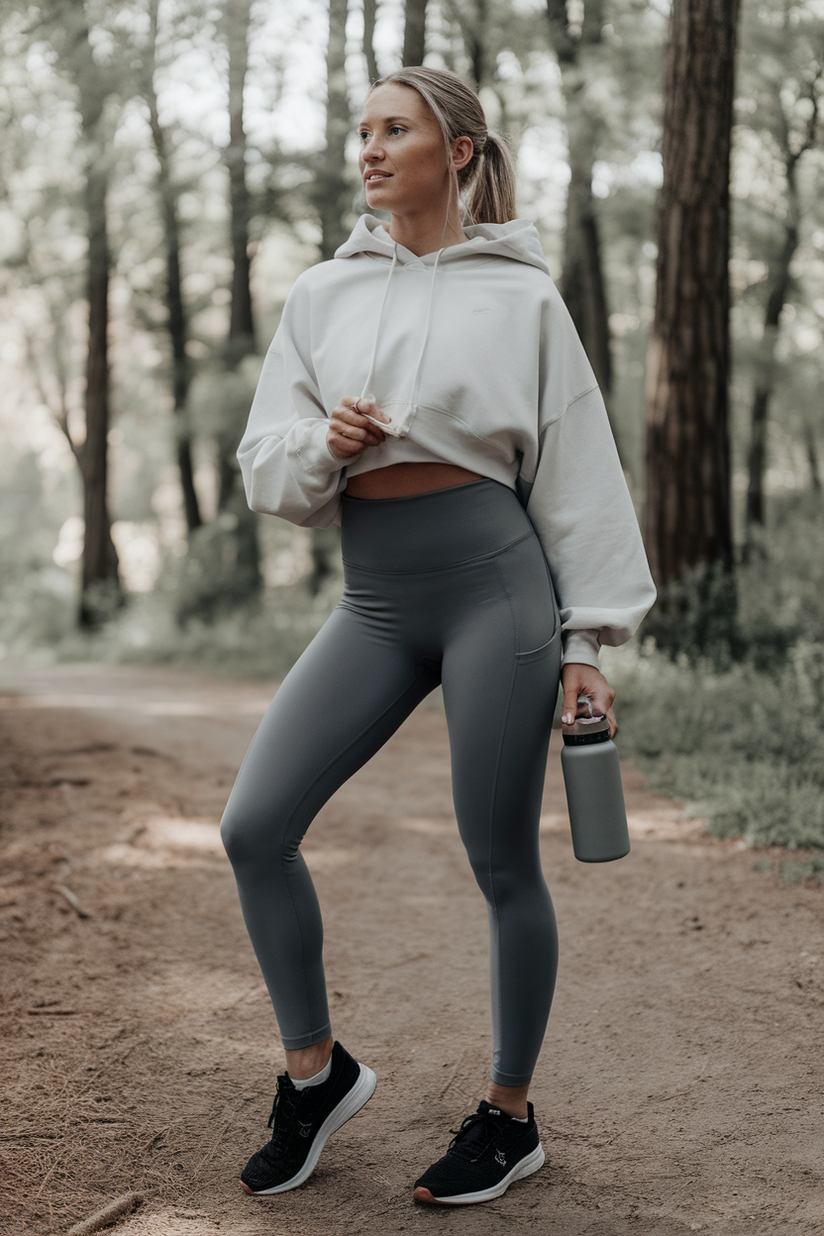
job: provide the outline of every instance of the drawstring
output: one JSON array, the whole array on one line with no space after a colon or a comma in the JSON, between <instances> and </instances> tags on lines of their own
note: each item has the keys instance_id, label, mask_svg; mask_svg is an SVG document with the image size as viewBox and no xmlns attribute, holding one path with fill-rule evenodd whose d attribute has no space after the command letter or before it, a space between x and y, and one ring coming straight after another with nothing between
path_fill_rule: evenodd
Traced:
<instances>
[{"instance_id":1,"label":"drawstring","mask_svg":"<svg viewBox=\"0 0 824 1236\"><path fill-rule=\"evenodd\" d=\"M410 403L414 407L416 402L419 379L430 327L436 274L440 258L444 250L440 249L436 255L432 273L423 338L419 356L413 379L410 397Z\"/></svg>"},{"instance_id":2,"label":"drawstring","mask_svg":"<svg viewBox=\"0 0 824 1236\"><path fill-rule=\"evenodd\" d=\"M422 343L413 377L410 395L410 403L414 406L417 395L418 385L431 323L435 281L439 262L444 251L442 247L437 253L433 266ZM381 325L390 285L398 260L398 249L395 243L392 261L383 294L370 364L360 399L365 399L373 381L376 365Z\"/></svg>"},{"instance_id":3,"label":"drawstring","mask_svg":"<svg viewBox=\"0 0 824 1236\"><path fill-rule=\"evenodd\" d=\"M391 280L398 260L397 247L395 243L389 274L387 279L381 304L371 360L369 368L360 399L365 399L374 376L382 318Z\"/></svg>"}]
</instances>

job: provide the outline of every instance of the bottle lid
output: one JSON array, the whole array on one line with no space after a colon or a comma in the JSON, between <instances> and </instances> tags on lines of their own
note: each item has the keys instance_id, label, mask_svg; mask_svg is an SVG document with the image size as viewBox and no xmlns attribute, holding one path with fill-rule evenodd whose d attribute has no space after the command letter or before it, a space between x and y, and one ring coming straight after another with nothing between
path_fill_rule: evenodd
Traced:
<instances>
[{"instance_id":1,"label":"bottle lid","mask_svg":"<svg viewBox=\"0 0 824 1236\"><path fill-rule=\"evenodd\" d=\"M565 724L561 726L564 744L571 746L580 746L606 742L610 740L610 732L609 721L605 715L598 716L577 716L572 724Z\"/></svg>"}]
</instances>

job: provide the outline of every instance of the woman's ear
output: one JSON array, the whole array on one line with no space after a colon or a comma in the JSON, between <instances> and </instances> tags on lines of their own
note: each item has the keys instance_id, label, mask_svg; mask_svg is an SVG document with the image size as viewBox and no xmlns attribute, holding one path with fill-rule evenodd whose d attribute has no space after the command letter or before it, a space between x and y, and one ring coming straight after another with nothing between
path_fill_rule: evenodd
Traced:
<instances>
[{"instance_id":1,"label":"woman's ear","mask_svg":"<svg viewBox=\"0 0 824 1236\"><path fill-rule=\"evenodd\" d=\"M452 159L454 170L459 171L468 164L472 157L474 150L474 146L471 138L464 136L456 139L452 145Z\"/></svg>"}]
</instances>

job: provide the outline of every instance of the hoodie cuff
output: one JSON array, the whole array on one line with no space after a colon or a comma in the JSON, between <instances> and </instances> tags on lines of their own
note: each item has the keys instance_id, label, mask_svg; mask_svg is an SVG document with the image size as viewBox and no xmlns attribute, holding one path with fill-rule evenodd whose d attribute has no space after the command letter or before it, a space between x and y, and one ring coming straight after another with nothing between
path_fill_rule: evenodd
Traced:
<instances>
[{"instance_id":1,"label":"hoodie cuff","mask_svg":"<svg viewBox=\"0 0 824 1236\"><path fill-rule=\"evenodd\" d=\"M568 663L586 664L600 670L599 659L600 638L598 630L583 629L585 630L569 630L562 633L562 666Z\"/></svg>"},{"instance_id":2,"label":"hoodie cuff","mask_svg":"<svg viewBox=\"0 0 824 1236\"><path fill-rule=\"evenodd\" d=\"M330 473L344 469L350 461L338 458L333 454L328 445L329 422L327 418L306 419L299 423L299 437L297 447L298 454L313 471L318 472Z\"/></svg>"}]
</instances>

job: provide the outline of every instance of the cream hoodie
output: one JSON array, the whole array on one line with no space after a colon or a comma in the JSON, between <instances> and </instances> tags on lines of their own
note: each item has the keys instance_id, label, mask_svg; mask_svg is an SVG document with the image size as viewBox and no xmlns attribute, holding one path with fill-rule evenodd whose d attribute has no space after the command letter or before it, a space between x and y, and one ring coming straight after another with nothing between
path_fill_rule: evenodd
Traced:
<instances>
[{"instance_id":1,"label":"cream hoodie","mask_svg":"<svg viewBox=\"0 0 824 1236\"><path fill-rule=\"evenodd\" d=\"M404 461L450 462L496 480L517 492L541 541L555 585L562 623L564 660L598 665L598 645L620 645L629 639L656 597L639 530L596 380L568 312L548 272L536 229L526 220L466 227L469 241L420 257L394 242L376 218L364 214L334 259L311 267L297 279L287 299L279 327L266 358L238 455L250 506L304 526L325 526L339 519L340 497L349 476ZM347 463L336 458L327 446L328 416L343 397L372 394L390 421L385 442Z\"/></svg>"}]
</instances>

